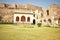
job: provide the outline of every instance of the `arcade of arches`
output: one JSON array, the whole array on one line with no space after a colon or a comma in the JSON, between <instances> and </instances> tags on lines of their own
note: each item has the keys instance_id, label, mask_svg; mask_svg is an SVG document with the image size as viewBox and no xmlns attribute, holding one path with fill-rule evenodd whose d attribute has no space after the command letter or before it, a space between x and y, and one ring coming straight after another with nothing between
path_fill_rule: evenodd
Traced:
<instances>
[{"instance_id":1,"label":"arcade of arches","mask_svg":"<svg viewBox=\"0 0 60 40\"><path fill-rule=\"evenodd\" d=\"M24 16L22 16L21 19L22 22L25 22L26 21L26 17ZM19 21L20 17L18 15L16 18L16 21ZM27 22L30 22L30 17L27 17Z\"/></svg>"}]
</instances>

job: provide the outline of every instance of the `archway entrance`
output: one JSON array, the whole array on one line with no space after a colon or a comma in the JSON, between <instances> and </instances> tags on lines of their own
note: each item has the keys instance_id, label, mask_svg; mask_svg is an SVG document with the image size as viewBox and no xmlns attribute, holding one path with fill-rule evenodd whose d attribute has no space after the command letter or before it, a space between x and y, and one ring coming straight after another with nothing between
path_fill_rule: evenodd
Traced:
<instances>
[{"instance_id":1,"label":"archway entrance","mask_svg":"<svg viewBox=\"0 0 60 40\"><path fill-rule=\"evenodd\" d=\"M17 15L16 20L17 21L19 21L19 17Z\"/></svg>"},{"instance_id":2,"label":"archway entrance","mask_svg":"<svg viewBox=\"0 0 60 40\"><path fill-rule=\"evenodd\" d=\"M27 21L30 22L30 17L29 18L28 16Z\"/></svg>"},{"instance_id":3,"label":"archway entrance","mask_svg":"<svg viewBox=\"0 0 60 40\"><path fill-rule=\"evenodd\" d=\"M51 23L51 19L48 19L48 22Z\"/></svg>"},{"instance_id":4,"label":"archway entrance","mask_svg":"<svg viewBox=\"0 0 60 40\"><path fill-rule=\"evenodd\" d=\"M35 24L35 19L33 19L33 24Z\"/></svg>"},{"instance_id":5,"label":"archway entrance","mask_svg":"<svg viewBox=\"0 0 60 40\"><path fill-rule=\"evenodd\" d=\"M22 22L25 22L26 19L25 16L22 16L21 19Z\"/></svg>"}]
</instances>

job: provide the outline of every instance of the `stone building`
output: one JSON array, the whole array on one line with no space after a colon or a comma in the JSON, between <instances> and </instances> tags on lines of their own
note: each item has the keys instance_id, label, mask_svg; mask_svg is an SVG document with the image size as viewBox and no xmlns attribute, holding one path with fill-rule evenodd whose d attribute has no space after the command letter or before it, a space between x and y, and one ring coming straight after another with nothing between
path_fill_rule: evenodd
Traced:
<instances>
[{"instance_id":1,"label":"stone building","mask_svg":"<svg viewBox=\"0 0 60 40\"><path fill-rule=\"evenodd\" d=\"M42 22L44 25L47 24L57 26L55 25L60 25L60 6L59 6L55 4L51 5L47 8L45 9L44 10L44 15L43 13L44 16L42 20Z\"/></svg>"},{"instance_id":2,"label":"stone building","mask_svg":"<svg viewBox=\"0 0 60 40\"><path fill-rule=\"evenodd\" d=\"M60 25L60 6L55 4L54 4L50 6L45 9L42 9L42 7L39 7L34 5L28 4L24 5L18 4L13 4L9 5L9 4L0 3L0 21L13 23L17 23L22 24L22 23L27 24L33 24L42 23L42 25L48 25L46 24L52 25L56 26L54 25Z\"/></svg>"}]
</instances>

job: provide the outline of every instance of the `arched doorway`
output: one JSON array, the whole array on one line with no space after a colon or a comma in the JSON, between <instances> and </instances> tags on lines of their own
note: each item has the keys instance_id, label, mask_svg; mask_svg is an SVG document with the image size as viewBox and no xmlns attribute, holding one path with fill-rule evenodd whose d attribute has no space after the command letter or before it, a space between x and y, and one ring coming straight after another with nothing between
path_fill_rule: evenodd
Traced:
<instances>
[{"instance_id":1,"label":"arched doorway","mask_svg":"<svg viewBox=\"0 0 60 40\"><path fill-rule=\"evenodd\" d=\"M60 19L59 17L58 22L60 25Z\"/></svg>"},{"instance_id":2,"label":"arched doorway","mask_svg":"<svg viewBox=\"0 0 60 40\"><path fill-rule=\"evenodd\" d=\"M30 22L30 17L29 18L28 16L27 21Z\"/></svg>"},{"instance_id":3,"label":"arched doorway","mask_svg":"<svg viewBox=\"0 0 60 40\"><path fill-rule=\"evenodd\" d=\"M51 23L51 19L48 19L48 22Z\"/></svg>"},{"instance_id":4,"label":"arched doorway","mask_svg":"<svg viewBox=\"0 0 60 40\"><path fill-rule=\"evenodd\" d=\"M26 20L25 16L22 16L21 19L22 22L25 22Z\"/></svg>"},{"instance_id":5,"label":"arched doorway","mask_svg":"<svg viewBox=\"0 0 60 40\"><path fill-rule=\"evenodd\" d=\"M46 22L45 18L44 21L45 22Z\"/></svg>"},{"instance_id":6,"label":"arched doorway","mask_svg":"<svg viewBox=\"0 0 60 40\"><path fill-rule=\"evenodd\" d=\"M17 21L19 21L19 17L17 15L16 20Z\"/></svg>"},{"instance_id":7,"label":"arched doorway","mask_svg":"<svg viewBox=\"0 0 60 40\"><path fill-rule=\"evenodd\" d=\"M35 24L35 19L33 19L33 24Z\"/></svg>"}]
</instances>

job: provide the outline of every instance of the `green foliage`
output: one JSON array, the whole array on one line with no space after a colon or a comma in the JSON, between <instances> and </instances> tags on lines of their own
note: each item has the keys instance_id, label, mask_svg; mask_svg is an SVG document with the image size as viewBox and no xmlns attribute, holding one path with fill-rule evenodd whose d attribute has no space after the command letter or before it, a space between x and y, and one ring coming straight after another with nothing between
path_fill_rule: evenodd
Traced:
<instances>
[{"instance_id":1,"label":"green foliage","mask_svg":"<svg viewBox=\"0 0 60 40\"><path fill-rule=\"evenodd\" d=\"M59 26L51 26L54 28L59 28Z\"/></svg>"},{"instance_id":2,"label":"green foliage","mask_svg":"<svg viewBox=\"0 0 60 40\"><path fill-rule=\"evenodd\" d=\"M44 25L44 27L52 27L49 25Z\"/></svg>"},{"instance_id":3,"label":"green foliage","mask_svg":"<svg viewBox=\"0 0 60 40\"><path fill-rule=\"evenodd\" d=\"M41 23L37 23L37 26L40 27L41 27Z\"/></svg>"},{"instance_id":4,"label":"green foliage","mask_svg":"<svg viewBox=\"0 0 60 40\"><path fill-rule=\"evenodd\" d=\"M34 28L34 26L28 25L23 25L25 26L21 26L21 28Z\"/></svg>"},{"instance_id":5,"label":"green foliage","mask_svg":"<svg viewBox=\"0 0 60 40\"><path fill-rule=\"evenodd\" d=\"M1 24L4 22L1 20L0 23Z\"/></svg>"},{"instance_id":6,"label":"green foliage","mask_svg":"<svg viewBox=\"0 0 60 40\"><path fill-rule=\"evenodd\" d=\"M14 24L12 22L2 21L4 20L0 21L0 24Z\"/></svg>"}]
</instances>

